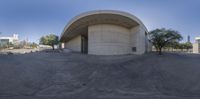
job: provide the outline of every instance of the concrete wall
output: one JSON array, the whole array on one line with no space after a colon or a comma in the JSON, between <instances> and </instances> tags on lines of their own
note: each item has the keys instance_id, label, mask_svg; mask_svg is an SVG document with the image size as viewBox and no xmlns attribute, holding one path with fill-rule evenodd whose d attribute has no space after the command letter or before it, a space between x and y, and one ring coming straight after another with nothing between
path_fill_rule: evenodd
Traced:
<instances>
[{"instance_id":1,"label":"concrete wall","mask_svg":"<svg viewBox=\"0 0 200 99\"><path fill-rule=\"evenodd\" d=\"M136 50L135 53L132 49L131 53L132 54L141 54L145 53L146 49L149 49L145 47L145 44L147 44L146 41L147 38L145 36L145 31L142 27L141 29L141 26L137 26L137 27L132 28L130 33L131 39L131 47L133 47L131 48L136 47Z\"/></svg>"},{"instance_id":2,"label":"concrete wall","mask_svg":"<svg viewBox=\"0 0 200 99\"><path fill-rule=\"evenodd\" d=\"M65 48L69 49L76 52L81 52L81 36L78 36L74 38L66 43L65 44Z\"/></svg>"},{"instance_id":3,"label":"concrete wall","mask_svg":"<svg viewBox=\"0 0 200 99\"><path fill-rule=\"evenodd\" d=\"M147 35L145 35L145 30L139 26L135 27L131 29L128 29L120 26L108 24L100 24L98 25L93 25L88 27L88 54L101 55L114 55L133 54L142 54L148 51L150 51L150 46L148 40ZM81 36L78 36L74 38L66 43L65 44L65 48L72 50L72 51L81 52ZM133 50L136 49L135 51Z\"/></svg>"},{"instance_id":4,"label":"concrete wall","mask_svg":"<svg viewBox=\"0 0 200 99\"><path fill-rule=\"evenodd\" d=\"M99 24L101 25L97 25L89 26L88 31L88 54L103 55L115 55L126 54L130 54L131 49L130 42L130 30L120 26L115 25L103 24Z\"/></svg>"}]
</instances>

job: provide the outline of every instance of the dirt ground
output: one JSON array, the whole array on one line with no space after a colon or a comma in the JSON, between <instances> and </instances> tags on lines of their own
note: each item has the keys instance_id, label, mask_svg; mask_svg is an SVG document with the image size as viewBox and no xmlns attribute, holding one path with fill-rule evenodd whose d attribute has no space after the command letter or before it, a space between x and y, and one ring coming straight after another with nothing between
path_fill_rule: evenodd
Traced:
<instances>
[{"instance_id":1,"label":"dirt ground","mask_svg":"<svg viewBox=\"0 0 200 99\"><path fill-rule=\"evenodd\" d=\"M34 52L41 50L39 49L35 48L37 49L0 49L0 54L5 54L9 53L18 54L24 54Z\"/></svg>"},{"instance_id":2,"label":"dirt ground","mask_svg":"<svg viewBox=\"0 0 200 99\"><path fill-rule=\"evenodd\" d=\"M164 55L160 56L154 53L151 53L143 55L132 55L110 56L103 56L87 55L75 53L41 52L35 52L35 53L12 55L0 55L0 99L199 99L200 97L200 55L190 54L185 54L165 53Z\"/></svg>"}]
</instances>

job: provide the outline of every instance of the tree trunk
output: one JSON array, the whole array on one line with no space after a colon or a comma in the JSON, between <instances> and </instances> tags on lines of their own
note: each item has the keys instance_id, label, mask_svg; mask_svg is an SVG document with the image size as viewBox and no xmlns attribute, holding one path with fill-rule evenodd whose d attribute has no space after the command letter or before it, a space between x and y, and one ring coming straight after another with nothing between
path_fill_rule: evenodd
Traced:
<instances>
[{"instance_id":1,"label":"tree trunk","mask_svg":"<svg viewBox=\"0 0 200 99\"><path fill-rule=\"evenodd\" d=\"M159 48L159 55L162 55L162 48Z\"/></svg>"},{"instance_id":2,"label":"tree trunk","mask_svg":"<svg viewBox=\"0 0 200 99\"><path fill-rule=\"evenodd\" d=\"M54 49L54 44L52 44L52 48L54 51L55 47Z\"/></svg>"}]
</instances>

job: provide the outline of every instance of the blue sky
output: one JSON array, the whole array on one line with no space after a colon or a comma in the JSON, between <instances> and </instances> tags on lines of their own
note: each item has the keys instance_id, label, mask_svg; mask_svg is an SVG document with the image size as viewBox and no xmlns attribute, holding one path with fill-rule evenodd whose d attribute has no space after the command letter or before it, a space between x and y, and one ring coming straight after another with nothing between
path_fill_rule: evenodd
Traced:
<instances>
[{"instance_id":1,"label":"blue sky","mask_svg":"<svg viewBox=\"0 0 200 99\"><path fill-rule=\"evenodd\" d=\"M14 33L18 33L21 39L27 38L31 41L38 42L40 37L47 34L54 33L60 36L61 33L68 21L75 16L83 12L94 10L118 10L128 12L136 16L141 19L148 29L149 31L158 28L162 28L162 27L174 29L179 31L183 36L186 40L188 34L190 35L193 42L195 36L200 36L200 0L0 0L0 32L4 35L8 36Z\"/></svg>"}]
</instances>

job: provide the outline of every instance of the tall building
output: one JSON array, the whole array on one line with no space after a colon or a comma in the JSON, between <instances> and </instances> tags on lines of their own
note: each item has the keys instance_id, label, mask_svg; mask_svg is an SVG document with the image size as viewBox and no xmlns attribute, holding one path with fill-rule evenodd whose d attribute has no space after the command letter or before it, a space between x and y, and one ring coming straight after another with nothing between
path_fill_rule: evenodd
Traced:
<instances>
[{"instance_id":1,"label":"tall building","mask_svg":"<svg viewBox=\"0 0 200 99\"><path fill-rule=\"evenodd\" d=\"M15 44L16 43L19 41L19 37L18 34L13 34L13 35L9 37L10 36L0 36L0 43L1 47L3 45L5 45L9 43Z\"/></svg>"},{"instance_id":2,"label":"tall building","mask_svg":"<svg viewBox=\"0 0 200 99\"><path fill-rule=\"evenodd\" d=\"M190 39L190 35L188 35L187 40L187 42L191 42Z\"/></svg>"}]
</instances>

